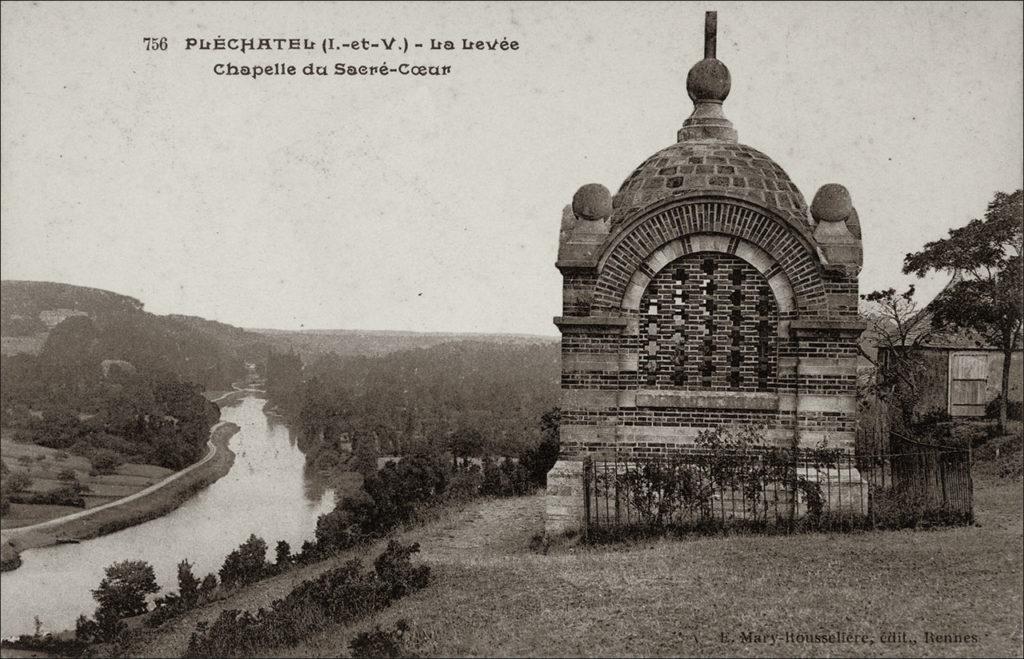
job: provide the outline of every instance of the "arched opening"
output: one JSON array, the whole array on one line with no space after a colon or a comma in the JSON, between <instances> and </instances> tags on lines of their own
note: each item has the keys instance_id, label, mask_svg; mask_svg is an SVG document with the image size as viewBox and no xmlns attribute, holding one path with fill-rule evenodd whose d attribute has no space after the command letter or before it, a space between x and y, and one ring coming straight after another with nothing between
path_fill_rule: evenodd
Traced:
<instances>
[{"instance_id":1,"label":"arched opening","mask_svg":"<svg viewBox=\"0 0 1024 659\"><path fill-rule=\"evenodd\" d=\"M645 389L668 389L751 392L773 392L777 390L779 305L767 278L751 264L735 255L714 251L700 251L677 258L666 265L650 281L640 299L638 386Z\"/></svg>"}]
</instances>

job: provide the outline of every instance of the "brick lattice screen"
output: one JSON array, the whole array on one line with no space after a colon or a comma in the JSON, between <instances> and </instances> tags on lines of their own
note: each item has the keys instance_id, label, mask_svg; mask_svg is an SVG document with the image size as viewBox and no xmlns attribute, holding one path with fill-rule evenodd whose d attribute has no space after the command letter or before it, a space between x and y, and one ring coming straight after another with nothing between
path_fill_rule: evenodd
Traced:
<instances>
[{"instance_id":1,"label":"brick lattice screen","mask_svg":"<svg viewBox=\"0 0 1024 659\"><path fill-rule=\"evenodd\" d=\"M772 391L776 390L778 307L765 278L749 264L735 256L707 252L683 256L663 269L649 284L641 302L641 350L638 385L644 388L729 391Z\"/></svg>"}]
</instances>

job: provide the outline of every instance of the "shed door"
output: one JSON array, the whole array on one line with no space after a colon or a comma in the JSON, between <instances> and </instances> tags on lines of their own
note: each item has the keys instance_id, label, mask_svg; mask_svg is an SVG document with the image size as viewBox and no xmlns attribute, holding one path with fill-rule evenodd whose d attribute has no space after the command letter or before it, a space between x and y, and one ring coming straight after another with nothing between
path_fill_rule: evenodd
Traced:
<instances>
[{"instance_id":1,"label":"shed door","mask_svg":"<svg viewBox=\"0 0 1024 659\"><path fill-rule=\"evenodd\" d=\"M988 355L984 353L950 353L950 365L949 412L951 416L960 416L983 417L985 412L988 371Z\"/></svg>"}]
</instances>

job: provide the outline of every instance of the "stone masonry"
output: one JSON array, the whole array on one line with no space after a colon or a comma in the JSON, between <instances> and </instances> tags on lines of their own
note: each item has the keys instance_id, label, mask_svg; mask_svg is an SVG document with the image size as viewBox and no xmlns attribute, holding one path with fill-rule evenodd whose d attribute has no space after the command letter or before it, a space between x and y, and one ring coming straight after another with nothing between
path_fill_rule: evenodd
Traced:
<instances>
[{"instance_id":1,"label":"stone masonry","mask_svg":"<svg viewBox=\"0 0 1024 659\"><path fill-rule=\"evenodd\" d=\"M552 534L580 527L583 509L582 460L587 457L662 455L691 448L699 431L718 426L763 424L770 442L807 449L822 442L852 450L855 438L857 339L863 328L857 315L858 277L862 260L859 219L846 189L837 184L822 185L810 206L782 168L765 154L737 142L737 133L721 109L732 83L727 67L715 57L715 14L708 12L704 58L690 70L686 87L695 109L678 134L678 140L637 167L614 196L601 184L581 186L562 215L557 266L563 276L563 310L555 322L562 334L561 454L548 476L546 530Z\"/></svg>"}]
</instances>

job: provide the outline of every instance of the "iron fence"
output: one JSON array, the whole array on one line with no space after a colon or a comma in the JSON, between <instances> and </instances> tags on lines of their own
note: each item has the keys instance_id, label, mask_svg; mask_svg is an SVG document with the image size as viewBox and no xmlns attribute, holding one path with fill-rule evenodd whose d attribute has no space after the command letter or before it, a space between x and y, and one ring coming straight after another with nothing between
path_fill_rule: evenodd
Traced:
<instances>
[{"instance_id":1,"label":"iron fence","mask_svg":"<svg viewBox=\"0 0 1024 659\"><path fill-rule=\"evenodd\" d=\"M924 524L973 524L973 487L970 448L964 449L921 444L894 434L888 444L897 452L866 455L838 452L825 456L784 450L749 450L713 453L696 451L685 454L648 457L596 456L585 458L583 471L585 532L590 539L626 531L708 531L734 528L791 532L795 530L914 526Z\"/></svg>"}]
</instances>

